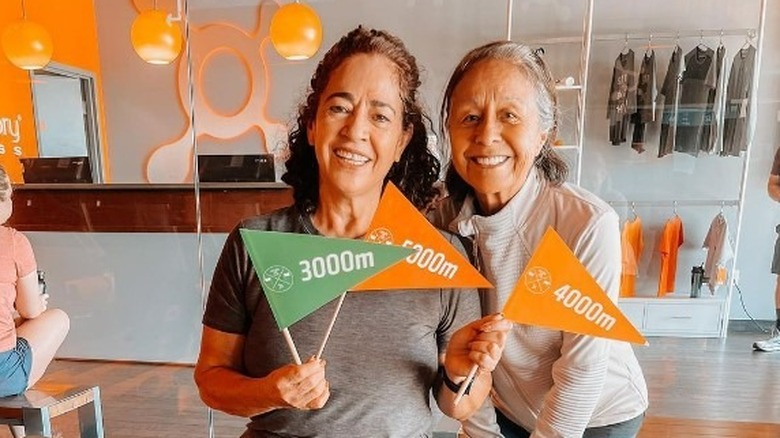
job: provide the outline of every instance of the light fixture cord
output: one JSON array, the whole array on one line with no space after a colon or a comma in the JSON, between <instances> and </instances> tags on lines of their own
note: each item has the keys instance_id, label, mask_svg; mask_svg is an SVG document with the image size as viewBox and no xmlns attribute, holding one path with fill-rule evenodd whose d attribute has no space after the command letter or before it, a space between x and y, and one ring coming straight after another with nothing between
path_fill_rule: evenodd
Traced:
<instances>
[{"instance_id":1,"label":"light fixture cord","mask_svg":"<svg viewBox=\"0 0 780 438\"><path fill-rule=\"evenodd\" d=\"M153 5L153 9L156 10L158 9L158 0L154 0Z\"/></svg>"},{"instance_id":2,"label":"light fixture cord","mask_svg":"<svg viewBox=\"0 0 780 438\"><path fill-rule=\"evenodd\" d=\"M21 0L22 14L22 18L26 20L27 18L25 4L25 0Z\"/></svg>"}]
</instances>

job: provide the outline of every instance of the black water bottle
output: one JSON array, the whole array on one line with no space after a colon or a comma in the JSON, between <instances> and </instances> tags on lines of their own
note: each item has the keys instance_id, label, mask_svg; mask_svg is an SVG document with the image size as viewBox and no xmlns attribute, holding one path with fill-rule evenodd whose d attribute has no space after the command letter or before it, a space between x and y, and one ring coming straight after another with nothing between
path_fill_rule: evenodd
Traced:
<instances>
[{"instance_id":1,"label":"black water bottle","mask_svg":"<svg viewBox=\"0 0 780 438\"><path fill-rule=\"evenodd\" d=\"M700 296L701 287L704 281L704 270L703 266L694 266L691 271L691 287L690 298L699 298Z\"/></svg>"},{"instance_id":2,"label":"black water bottle","mask_svg":"<svg viewBox=\"0 0 780 438\"><path fill-rule=\"evenodd\" d=\"M37 273L38 283L41 294L45 294L47 293L47 289L45 279L45 272L38 269Z\"/></svg>"}]
</instances>

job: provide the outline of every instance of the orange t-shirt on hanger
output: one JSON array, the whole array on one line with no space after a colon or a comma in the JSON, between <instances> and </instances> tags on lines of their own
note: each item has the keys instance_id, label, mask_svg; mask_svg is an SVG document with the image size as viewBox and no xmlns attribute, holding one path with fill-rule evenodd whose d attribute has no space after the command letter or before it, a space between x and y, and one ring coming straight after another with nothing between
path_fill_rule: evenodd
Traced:
<instances>
[{"instance_id":1,"label":"orange t-shirt on hanger","mask_svg":"<svg viewBox=\"0 0 780 438\"><path fill-rule=\"evenodd\" d=\"M661 263L658 290L658 296L661 297L670 292L674 292L678 250L684 241L683 234L683 227L681 218L676 214L667 221L661 236L659 246L659 250L661 257Z\"/></svg>"},{"instance_id":2,"label":"orange t-shirt on hanger","mask_svg":"<svg viewBox=\"0 0 780 438\"><path fill-rule=\"evenodd\" d=\"M633 297L636 295L635 290L635 283L638 272L639 261L643 247L642 220L636 215L634 220L625 222L621 238L622 260L622 268L620 288L620 297Z\"/></svg>"}]
</instances>

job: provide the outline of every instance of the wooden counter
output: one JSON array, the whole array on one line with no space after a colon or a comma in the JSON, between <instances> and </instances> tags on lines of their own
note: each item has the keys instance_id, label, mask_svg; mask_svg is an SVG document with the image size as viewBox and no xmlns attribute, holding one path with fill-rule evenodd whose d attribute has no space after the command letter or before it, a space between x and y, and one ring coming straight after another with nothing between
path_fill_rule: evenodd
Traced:
<instances>
[{"instance_id":1,"label":"wooden counter","mask_svg":"<svg viewBox=\"0 0 780 438\"><path fill-rule=\"evenodd\" d=\"M201 183L196 197L196 187L191 184L146 185L142 184L30 184L15 187L13 196L14 212L8 224L21 231L98 232L132 232L191 233L197 230L196 200L200 201L202 231L209 233L229 232L243 218L269 212L292 203L292 188L282 183L245 183L239 184Z\"/></svg>"}]
</instances>

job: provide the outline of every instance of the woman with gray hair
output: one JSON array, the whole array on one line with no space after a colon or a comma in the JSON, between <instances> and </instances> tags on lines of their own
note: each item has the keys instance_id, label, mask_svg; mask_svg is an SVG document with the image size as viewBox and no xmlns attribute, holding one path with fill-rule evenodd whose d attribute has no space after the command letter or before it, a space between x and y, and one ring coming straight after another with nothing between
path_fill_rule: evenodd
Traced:
<instances>
[{"instance_id":1,"label":"woman with gray hair","mask_svg":"<svg viewBox=\"0 0 780 438\"><path fill-rule=\"evenodd\" d=\"M506 40L485 45L469 52L457 66L448 83L441 110L443 136L450 139L452 161L445 180L449 195L432 213L433 223L470 239L477 264L497 289L484 292L482 312L487 315L501 310L548 226L554 228L613 301L618 298L621 267L620 235L617 215L605 202L581 188L566 183L567 165L552 148L557 134L558 113L555 83L542 57L529 47ZM634 437L638 432L648 405L646 383L631 346L627 343L516 323L508 335L503 355L493 374L493 394L478 413L463 423L463 429L470 437Z\"/></svg>"}]
</instances>

